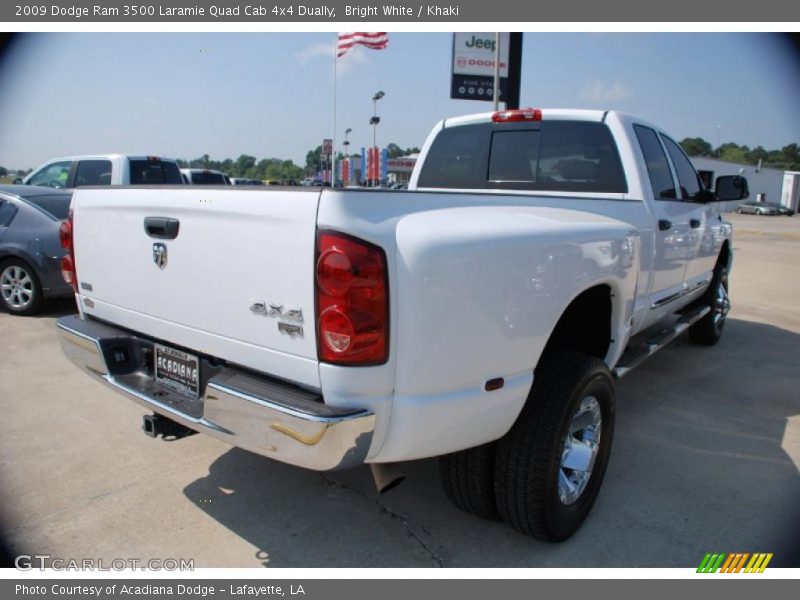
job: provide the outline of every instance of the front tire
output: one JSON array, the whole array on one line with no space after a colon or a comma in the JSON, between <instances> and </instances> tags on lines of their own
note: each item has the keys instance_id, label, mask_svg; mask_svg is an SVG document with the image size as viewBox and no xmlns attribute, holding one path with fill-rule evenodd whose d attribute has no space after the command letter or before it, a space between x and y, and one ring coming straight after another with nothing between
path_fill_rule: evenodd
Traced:
<instances>
[{"instance_id":1,"label":"front tire","mask_svg":"<svg viewBox=\"0 0 800 600\"><path fill-rule=\"evenodd\" d=\"M16 258L5 261L0 266L0 300L10 313L18 315L30 315L35 313L40 309L43 302L43 295L41 285L35 271L25 262Z\"/></svg>"},{"instance_id":2,"label":"front tire","mask_svg":"<svg viewBox=\"0 0 800 600\"><path fill-rule=\"evenodd\" d=\"M692 342L699 345L714 346L721 338L726 318L731 306L728 290L728 271L724 266L718 265L715 269L713 278L708 290L701 300L699 304L709 306L711 310L707 315L689 328L689 335Z\"/></svg>"},{"instance_id":3,"label":"front tire","mask_svg":"<svg viewBox=\"0 0 800 600\"><path fill-rule=\"evenodd\" d=\"M613 380L604 362L593 356L563 351L555 355L537 369L532 389L526 404L513 427L498 443L497 450L495 488L497 507L503 521L522 533L547 541L562 541L570 537L581 525L589 513L601 486L610 453L614 427L615 407Z\"/></svg>"}]
</instances>

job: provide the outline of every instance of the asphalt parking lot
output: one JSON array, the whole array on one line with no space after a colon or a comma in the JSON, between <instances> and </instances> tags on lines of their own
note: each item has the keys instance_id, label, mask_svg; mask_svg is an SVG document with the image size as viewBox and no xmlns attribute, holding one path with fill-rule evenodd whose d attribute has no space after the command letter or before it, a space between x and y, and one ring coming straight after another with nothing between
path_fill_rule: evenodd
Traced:
<instances>
[{"instance_id":1,"label":"asphalt parking lot","mask_svg":"<svg viewBox=\"0 0 800 600\"><path fill-rule=\"evenodd\" d=\"M791 548L800 530L800 218L731 215L735 230L731 293L734 304L722 342L714 348L699 348L683 337L618 383L616 436L606 480L590 518L574 537L558 546L529 539L498 523L479 521L450 506L439 483L435 459L409 464L407 482L382 497L376 496L368 468L325 475L285 466L199 435L175 442L152 441L139 430L143 410L87 378L62 358L53 321L73 308L68 301L53 305L41 317L17 318L0 311L0 502L3 536L12 554L47 554L64 559L165 558L194 559L196 567L662 567L696 567L706 552L775 552L774 565L800 566Z\"/></svg>"}]
</instances>

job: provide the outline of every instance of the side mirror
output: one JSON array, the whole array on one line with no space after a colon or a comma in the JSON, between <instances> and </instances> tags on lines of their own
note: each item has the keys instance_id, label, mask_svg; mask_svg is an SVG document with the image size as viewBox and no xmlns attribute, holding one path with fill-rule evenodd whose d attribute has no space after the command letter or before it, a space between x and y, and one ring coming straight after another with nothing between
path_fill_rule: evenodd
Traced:
<instances>
[{"instance_id":1,"label":"side mirror","mask_svg":"<svg viewBox=\"0 0 800 600\"><path fill-rule=\"evenodd\" d=\"M749 197L749 189L747 179L739 175L735 176L721 176L716 179L715 191L716 201L735 201L745 199Z\"/></svg>"},{"instance_id":2,"label":"side mirror","mask_svg":"<svg viewBox=\"0 0 800 600\"><path fill-rule=\"evenodd\" d=\"M16 177L18 178L13 179L13 182L11 182L15 185L21 185L23 182L22 178Z\"/></svg>"}]
</instances>

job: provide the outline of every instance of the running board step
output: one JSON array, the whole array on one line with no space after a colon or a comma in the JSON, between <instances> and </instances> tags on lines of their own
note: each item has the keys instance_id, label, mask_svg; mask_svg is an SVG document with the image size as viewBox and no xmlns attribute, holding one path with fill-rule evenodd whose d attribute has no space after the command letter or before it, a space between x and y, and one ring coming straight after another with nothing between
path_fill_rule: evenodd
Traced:
<instances>
[{"instance_id":1,"label":"running board step","mask_svg":"<svg viewBox=\"0 0 800 600\"><path fill-rule=\"evenodd\" d=\"M709 306L702 306L683 313L672 326L666 327L652 333L649 338L642 342L628 347L623 354L613 371L613 375L617 378L622 377L638 366L648 358L667 345L680 335L693 324L708 314L711 310Z\"/></svg>"}]
</instances>

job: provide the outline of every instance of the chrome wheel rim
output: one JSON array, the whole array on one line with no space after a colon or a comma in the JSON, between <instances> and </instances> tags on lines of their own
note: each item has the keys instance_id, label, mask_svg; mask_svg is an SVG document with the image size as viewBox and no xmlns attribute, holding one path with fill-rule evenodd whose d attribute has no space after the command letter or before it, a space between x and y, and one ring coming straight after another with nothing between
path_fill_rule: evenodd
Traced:
<instances>
[{"instance_id":1,"label":"chrome wheel rim","mask_svg":"<svg viewBox=\"0 0 800 600\"><path fill-rule=\"evenodd\" d=\"M15 309L21 310L27 308L33 300L34 296L34 283L30 274L24 268L17 266L9 266L0 275L0 294L6 304Z\"/></svg>"},{"instance_id":2,"label":"chrome wheel rim","mask_svg":"<svg viewBox=\"0 0 800 600\"><path fill-rule=\"evenodd\" d=\"M584 492L589 481L598 454L602 427L602 416L599 403L594 396L587 396L581 400L579 407L572 417L563 444L559 469L558 490L560 502L565 505L570 505L576 502Z\"/></svg>"},{"instance_id":3,"label":"chrome wheel rim","mask_svg":"<svg viewBox=\"0 0 800 600\"><path fill-rule=\"evenodd\" d=\"M713 319L714 325L717 330L721 328L728 313L731 307L730 299L726 288L723 281L721 280L718 285L716 290L713 308Z\"/></svg>"}]
</instances>

